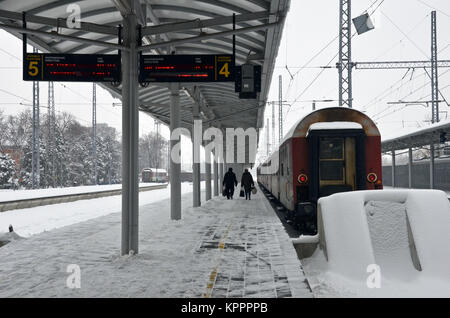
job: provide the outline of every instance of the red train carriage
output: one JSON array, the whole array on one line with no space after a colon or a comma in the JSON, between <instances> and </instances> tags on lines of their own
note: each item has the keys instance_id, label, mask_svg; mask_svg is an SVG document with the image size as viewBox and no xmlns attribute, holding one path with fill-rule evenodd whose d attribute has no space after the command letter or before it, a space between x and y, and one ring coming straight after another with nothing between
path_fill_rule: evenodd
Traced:
<instances>
[{"instance_id":1,"label":"red train carriage","mask_svg":"<svg viewBox=\"0 0 450 318\"><path fill-rule=\"evenodd\" d=\"M166 170L165 169L155 168L145 168L142 170L142 174L141 178L142 182L158 182L167 183L168 181L168 174Z\"/></svg>"},{"instance_id":2,"label":"red train carriage","mask_svg":"<svg viewBox=\"0 0 450 318\"><path fill-rule=\"evenodd\" d=\"M290 220L299 227L302 232L314 233L316 229L316 203L320 197L346 191L374 189L382 189L381 144L380 133L373 121L363 113L349 108L336 107L319 110L311 113L298 122L286 135L278 150L257 169L259 184L272 194L287 209Z\"/></svg>"}]
</instances>

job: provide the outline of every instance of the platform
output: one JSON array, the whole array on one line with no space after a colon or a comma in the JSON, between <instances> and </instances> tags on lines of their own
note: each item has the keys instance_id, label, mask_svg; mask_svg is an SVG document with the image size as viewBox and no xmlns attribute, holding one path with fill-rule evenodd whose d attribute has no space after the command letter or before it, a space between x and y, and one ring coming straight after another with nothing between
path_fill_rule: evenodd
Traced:
<instances>
[{"instance_id":1,"label":"platform","mask_svg":"<svg viewBox=\"0 0 450 318\"><path fill-rule=\"evenodd\" d=\"M235 197L232 201L222 197L216 197L197 208L192 208L192 194L186 194L182 197L183 217L181 221L170 221L170 201L166 199L140 207L140 250L138 255L120 257L121 216L118 212L80 223L32 236L26 239L12 242L0 249L0 297L271 297L312 297L294 248L280 221L263 195L259 191L251 201ZM72 273L66 271L71 263L79 266L81 275L81 288L69 289L65 283Z\"/></svg>"}]
</instances>

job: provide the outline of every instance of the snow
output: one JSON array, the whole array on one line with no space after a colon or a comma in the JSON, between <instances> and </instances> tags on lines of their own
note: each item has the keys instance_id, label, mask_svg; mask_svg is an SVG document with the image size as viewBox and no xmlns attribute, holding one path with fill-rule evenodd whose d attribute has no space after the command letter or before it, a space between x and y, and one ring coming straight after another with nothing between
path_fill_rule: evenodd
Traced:
<instances>
[{"instance_id":1,"label":"snow","mask_svg":"<svg viewBox=\"0 0 450 318\"><path fill-rule=\"evenodd\" d=\"M63 195L68 195L94 192L101 191L118 190L122 188L121 184L117 184L113 185L106 185L84 186L73 187L53 188L40 189L26 190L0 190L0 202L28 199L38 198L45 197L51 197ZM140 183L139 186L142 187L156 185L160 185L163 183Z\"/></svg>"},{"instance_id":2,"label":"snow","mask_svg":"<svg viewBox=\"0 0 450 318\"><path fill-rule=\"evenodd\" d=\"M0 231L6 231L11 223L16 233L24 237L28 237L35 234L95 218L117 212L121 211L121 195L85 200L80 200L73 202L43 206L26 209L13 210L0 213ZM144 205L168 198L170 197L170 188L158 189L139 193L139 204ZM114 186L105 186L77 187L74 189L85 188L80 190L92 191L100 189L107 189L116 188L120 189L121 185ZM55 195L64 193L69 194L66 187L61 189L50 189L55 191L50 193ZM192 184L188 183L182 183L182 192L191 191ZM33 196L42 195L46 190L28 190L33 192ZM20 193L21 191L14 191ZM23 196L28 193L24 193Z\"/></svg>"},{"instance_id":3,"label":"snow","mask_svg":"<svg viewBox=\"0 0 450 318\"><path fill-rule=\"evenodd\" d=\"M205 292L211 292L211 297L298 297L311 296L304 282L304 276L288 235L260 191L249 201L241 199L227 200L220 196L205 203L202 196L203 207L192 208L191 184L183 184L185 193L182 197L182 220L170 221L170 199L154 194L160 190L140 193L141 202L154 202L140 207L139 254L132 256L120 256L121 213L111 213L104 216L39 234L20 241L12 242L0 248L0 297L202 297ZM69 276L68 267L72 264L79 265L81 288L72 290L65 285ZM100 204L83 207L90 213L97 209ZM114 201L113 197L102 198L104 204ZM75 207L80 202L72 202ZM210 281L214 286L210 290ZM113 210L120 210L120 205ZM225 248L219 249L221 243Z\"/></svg>"},{"instance_id":4,"label":"snow","mask_svg":"<svg viewBox=\"0 0 450 318\"><path fill-rule=\"evenodd\" d=\"M338 121L336 122L320 122L314 123L310 125L309 130L319 130L338 129L363 129L362 125L358 123L354 122Z\"/></svg>"},{"instance_id":5,"label":"snow","mask_svg":"<svg viewBox=\"0 0 450 318\"><path fill-rule=\"evenodd\" d=\"M15 240L19 240L23 238L18 235L18 234L14 232L10 232L2 233L0 231L0 246L2 246L2 245L10 242Z\"/></svg>"},{"instance_id":6,"label":"snow","mask_svg":"<svg viewBox=\"0 0 450 318\"><path fill-rule=\"evenodd\" d=\"M305 272L316 296L331 297L341 296L346 297L450 297L450 291L450 220L450 204L445 193L437 190L386 190L382 191L359 191L337 194L319 199L319 208L323 225L320 241L326 250L317 249L311 258L303 260ZM368 266L372 264L379 265L381 277L381 288L369 288L367 281L372 273Z\"/></svg>"}]
</instances>

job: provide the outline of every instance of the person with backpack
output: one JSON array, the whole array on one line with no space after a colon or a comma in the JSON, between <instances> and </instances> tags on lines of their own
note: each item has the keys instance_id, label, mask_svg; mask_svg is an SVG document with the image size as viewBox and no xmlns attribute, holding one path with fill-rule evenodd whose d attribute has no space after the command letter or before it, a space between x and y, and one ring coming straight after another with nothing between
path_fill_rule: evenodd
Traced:
<instances>
[{"instance_id":1,"label":"person with backpack","mask_svg":"<svg viewBox=\"0 0 450 318\"><path fill-rule=\"evenodd\" d=\"M225 193L227 197L227 199L233 199L235 185L236 187L238 183L234 172L233 172L231 167L227 170L229 171L225 173L223 181L223 185L225 188Z\"/></svg>"},{"instance_id":2,"label":"person with backpack","mask_svg":"<svg viewBox=\"0 0 450 318\"><path fill-rule=\"evenodd\" d=\"M248 170L249 169L245 169L241 179L241 187L243 187L245 192L245 196L246 200L251 200L251 195L252 189L254 186L254 181L252 176Z\"/></svg>"}]
</instances>

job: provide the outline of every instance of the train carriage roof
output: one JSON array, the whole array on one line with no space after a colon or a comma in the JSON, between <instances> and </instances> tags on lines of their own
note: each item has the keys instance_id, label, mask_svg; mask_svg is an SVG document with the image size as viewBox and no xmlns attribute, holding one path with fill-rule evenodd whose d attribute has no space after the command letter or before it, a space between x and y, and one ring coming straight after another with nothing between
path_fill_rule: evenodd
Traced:
<instances>
[{"instance_id":1,"label":"train carriage roof","mask_svg":"<svg viewBox=\"0 0 450 318\"><path fill-rule=\"evenodd\" d=\"M368 116L361 112L354 109L339 107L332 107L311 112L297 122L284 137L280 144L281 145L288 140L292 138L304 137L305 138L312 124L323 122L343 122L347 123L352 122L360 124L362 128L367 136L380 136L380 132L375 124Z\"/></svg>"}]
</instances>

